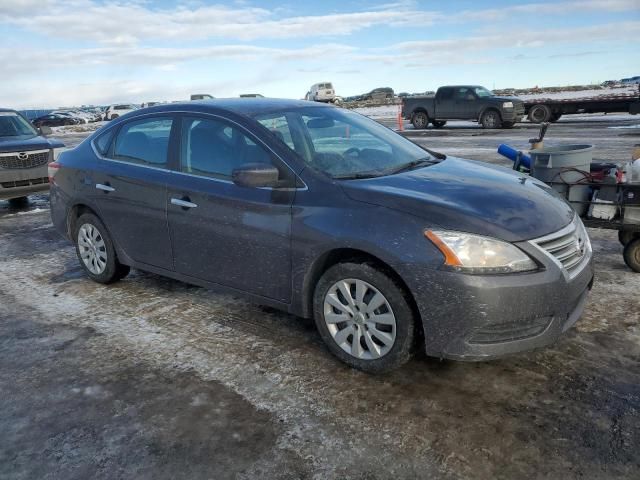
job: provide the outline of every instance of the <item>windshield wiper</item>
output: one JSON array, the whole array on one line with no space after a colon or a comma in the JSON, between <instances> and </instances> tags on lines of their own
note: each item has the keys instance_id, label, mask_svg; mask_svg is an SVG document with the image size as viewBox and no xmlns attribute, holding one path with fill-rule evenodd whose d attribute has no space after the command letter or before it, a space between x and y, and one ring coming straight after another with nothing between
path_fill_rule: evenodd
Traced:
<instances>
[{"instance_id":1,"label":"windshield wiper","mask_svg":"<svg viewBox=\"0 0 640 480\"><path fill-rule=\"evenodd\" d=\"M431 155L437 159L440 160L444 160L448 157L445 154L438 152L432 150L426 147L419 145L417 145L421 148L426 151Z\"/></svg>"},{"instance_id":2,"label":"windshield wiper","mask_svg":"<svg viewBox=\"0 0 640 480\"><path fill-rule=\"evenodd\" d=\"M411 170L425 166L428 166L439 163L439 160L435 160L430 158L424 158L422 159L414 160L409 162L385 171L384 172L385 175L389 175L403 172Z\"/></svg>"},{"instance_id":3,"label":"windshield wiper","mask_svg":"<svg viewBox=\"0 0 640 480\"><path fill-rule=\"evenodd\" d=\"M358 173L344 174L332 176L333 179L343 180L346 179L362 179L375 178L386 174L387 173L375 172L360 172Z\"/></svg>"}]
</instances>

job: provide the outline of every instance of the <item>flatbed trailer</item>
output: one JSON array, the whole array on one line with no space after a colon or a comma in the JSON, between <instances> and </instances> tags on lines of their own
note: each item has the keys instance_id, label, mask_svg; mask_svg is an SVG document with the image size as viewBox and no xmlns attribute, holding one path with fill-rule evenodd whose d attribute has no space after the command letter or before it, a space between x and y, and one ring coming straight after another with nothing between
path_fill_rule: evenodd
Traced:
<instances>
[{"instance_id":1,"label":"flatbed trailer","mask_svg":"<svg viewBox=\"0 0 640 480\"><path fill-rule=\"evenodd\" d=\"M562 99L545 98L543 97L524 100L525 112L531 122L535 123L554 122L558 120L562 115L588 113L625 113L636 114L640 113L640 86L639 92L628 94L615 94L580 98Z\"/></svg>"}]
</instances>

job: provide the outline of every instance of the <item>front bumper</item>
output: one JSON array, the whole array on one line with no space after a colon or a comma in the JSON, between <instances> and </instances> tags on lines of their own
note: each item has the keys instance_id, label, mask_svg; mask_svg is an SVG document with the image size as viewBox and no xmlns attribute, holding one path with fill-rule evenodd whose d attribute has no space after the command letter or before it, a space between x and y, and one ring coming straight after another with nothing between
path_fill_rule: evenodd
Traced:
<instances>
[{"instance_id":1,"label":"front bumper","mask_svg":"<svg viewBox=\"0 0 640 480\"><path fill-rule=\"evenodd\" d=\"M46 191L49 189L48 174L48 168L46 164L35 168L10 170L11 169L0 169L0 200L3 200L25 196L41 191Z\"/></svg>"},{"instance_id":2,"label":"front bumper","mask_svg":"<svg viewBox=\"0 0 640 480\"><path fill-rule=\"evenodd\" d=\"M423 270L407 282L412 290L423 322L426 354L437 357L471 361L486 360L546 346L553 343L578 320L583 311L594 279L593 260L591 254L585 258L580 267L570 275L551 258L526 241L518 245L541 264L541 270L530 273L485 276L461 274L439 270Z\"/></svg>"}]
</instances>

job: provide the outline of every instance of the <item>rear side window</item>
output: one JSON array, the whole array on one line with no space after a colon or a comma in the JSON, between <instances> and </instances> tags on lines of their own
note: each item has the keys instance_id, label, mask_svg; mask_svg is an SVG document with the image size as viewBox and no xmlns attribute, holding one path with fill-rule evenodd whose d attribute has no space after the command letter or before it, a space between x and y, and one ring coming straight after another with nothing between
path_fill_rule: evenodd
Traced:
<instances>
[{"instance_id":1,"label":"rear side window","mask_svg":"<svg viewBox=\"0 0 640 480\"><path fill-rule=\"evenodd\" d=\"M172 122L172 118L148 118L141 120L133 121L126 124L119 131L115 141L113 158L127 162L163 168L167 166L167 154Z\"/></svg>"},{"instance_id":2,"label":"rear side window","mask_svg":"<svg viewBox=\"0 0 640 480\"><path fill-rule=\"evenodd\" d=\"M444 89L440 89L439 94L440 99L448 99L452 98L453 94L453 89L449 88L442 88Z\"/></svg>"}]
</instances>

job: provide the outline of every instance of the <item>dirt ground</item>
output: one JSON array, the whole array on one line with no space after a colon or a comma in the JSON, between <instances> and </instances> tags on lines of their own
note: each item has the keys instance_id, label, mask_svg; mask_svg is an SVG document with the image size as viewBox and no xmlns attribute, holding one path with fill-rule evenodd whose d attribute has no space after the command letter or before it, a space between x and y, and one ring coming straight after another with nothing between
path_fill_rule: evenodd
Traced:
<instances>
[{"instance_id":1,"label":"dirt ground","mask_svg":"<svg viewBox=\"0 0 640 480\"><path fill-rule=\"evenodd\" d=\"M108 287L93 283L83 276L71 245L54 233L49 216L47 195L41 195L17 210L0 201L0 479L166 478L213 479L293 478L376 479L403 478L484 479L507 478L589 479L640 478L640 277L625 266L615 232L591 230L598 275L584 316L556 345L542 350L485 363L448 362L419 356L401 370L382 376L371 376L348 368L331 356L320 340L312 322L137 270L123 281ZM469 124L455 124L441 130L407 133L412 139L449 154L502 164L494 149L503 141L524 149L537 128L527 125L508 131L486 131ZM563 120L549 129L549 141L560 143L594 143L595 157L620 161L629 157L633 144L640 143L640 128L616 128L640 123L634 116L613 121L589 119Z\"/></svg>"}]
</instances>

